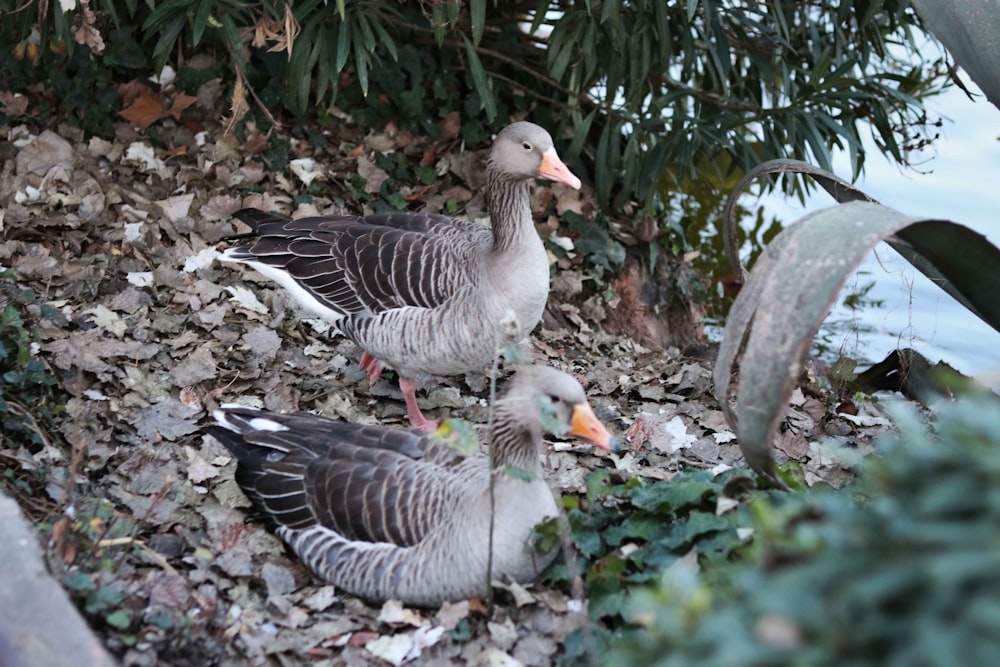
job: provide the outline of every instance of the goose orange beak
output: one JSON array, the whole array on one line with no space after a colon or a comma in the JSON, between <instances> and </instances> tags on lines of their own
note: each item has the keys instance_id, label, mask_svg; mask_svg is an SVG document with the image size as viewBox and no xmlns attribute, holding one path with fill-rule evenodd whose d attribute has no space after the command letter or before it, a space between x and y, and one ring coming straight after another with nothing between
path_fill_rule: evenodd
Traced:
<instances>
[{"instance_id":1,"label":"goose orange beak","mask_svg":"<svg viewBox=\"0 0 1000 667\"><path fill-rule=\"evenodd\" d=\"M542 161L538 173L540 177L547 179L551 181L565 184L575 189L579 189L581 185L580 179L570 171L563 161L559 157L554 147L547 149L543 154Z\"/></svg>"},{"instance_id":2,"label":"goose orange beak","mask_svg":"<svg viewBox=\"0 0 1000 667\"><path fill-rule=\"evenodd\" d=\"M589 404L581 403L575 407L573 413L568 434L587 440L596 446L612 452L617 452L620 448L620 442L610 434L601 422L597 418Z\"/></svg>"}]
</instances>

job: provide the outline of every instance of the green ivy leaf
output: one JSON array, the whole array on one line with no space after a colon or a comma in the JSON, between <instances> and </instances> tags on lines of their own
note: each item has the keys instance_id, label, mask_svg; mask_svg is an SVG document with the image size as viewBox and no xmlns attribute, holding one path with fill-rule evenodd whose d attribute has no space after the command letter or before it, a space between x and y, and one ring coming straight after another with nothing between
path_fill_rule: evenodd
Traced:
<instances>
[{"instance_id":1,"label":"green ivy leaf","mask_svg":"<svg viewBox=\"0 0 1000 667\"><path fill-rule=\"evenodd\" d=\"M524 352L517 345L511 345L504 347L501 353L505 364L508 365L519 365L527 362L527 358Z\"/></svg>"},{"instance_id":2,"label":"green ivy leaf","mask_svg":"<svg viewBox=\"0 0 1000 667\"><path fill-rule=\"evenodd\" d=\"M730 520L727 515L717 516L714 513L700 512L692 512L688 517L684 525L684 539L692 541L699 537L712 532L729 529L730 525Z\"/></svg>"},{"instance_id":3,"label":"green ivy leaf","mask_svg":"<svg viewBox=\"0 0 1000 667\"><path fill-rule=\"evenodd\" d=\"M540 416L542 425L544 430L559 437L563 436L569 429L569 425L564 422L558 415L554 406L549 398L544 396L535 396L535 403Z\"/></svg>"},{"instance_id":4,"label":"green ivy leaf","mask_svg":"<svg viewBox=\"0 0 1000 667\"><path fill-rule=\"evenodd\" d=\"M682 508L697 507L702 504L706 495L718 491L713 486L702 479L696 478L692 475L687 475L682 479L675 479L637 488L631 493L631 500L639 508L650 511L678 510Z\"/></svg>"},{"instance_id":5,"label":"green ivy leaf","mask_svg":"<svg viewBox=\"0 0 1000 667\"><path fill-rule=\"evenodd\" d=\"M123 630L129 627L131 620L125 612L121 610L118 610L106 616L105 619L108 624L120 630Z\"/></svg>"},{"instance_id":6,"label":"green ivy leaf","mask_svg":"<svg viewBox=\"0 0 1000 667\"><path fill-rule=\"evenodd\" d=\"M591 501L608 495L610 488L610 475L607 470L602 468L592 471L586 478L586 498Z\"/></svg>"},{"instance_id":7,"label":"green ivy leaf","mask_svg":"<svg viewBox=\"0 0 1000 667\"><path fill-rule=\"evenodd\" d=\"M64 578L63 583L66 588L72 591L80 592L84 592L96 590L97 585L91 577L84 573L78 571L70 574Z\"/></svg>"},{"instance_id":8,"label":"green ivy leaf","mask_svg":"<svg viewBox=\"0 0 1000 667\"><path fill-rule=\"evenodd\" d=\"M424 185L432 185L437 179L437 171L432 167L423 167L417 166L414 171L419 181Z\"/></svg>"}]
</instances>

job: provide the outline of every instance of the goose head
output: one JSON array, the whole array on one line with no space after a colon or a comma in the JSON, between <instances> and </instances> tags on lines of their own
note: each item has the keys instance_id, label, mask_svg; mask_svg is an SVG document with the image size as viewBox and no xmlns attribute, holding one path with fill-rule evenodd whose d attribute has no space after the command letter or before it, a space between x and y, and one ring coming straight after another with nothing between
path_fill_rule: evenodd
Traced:
<instances>
[{"instance_id":1,"label":"goose head","mask_svg":"<svg viewBox=\"0 0 1000 667\"><path fill-rule=\"evenodd\" d=\"M605 450L616 452L620 446L618 440L612 436L597 418L588 402L583 388L578 381L568 374L553 368L544 366L532 366L519 371L509 382L507 392L498 403L505 417L514 421L521 421L528 430L536 433L539 439L543 431L559 436L567 435L577 437Z\"/></svg>"},{"instance_id":2,"label":"goose head","mask_svg":"<svg viewBox=\"0 0 1000 667\"><path fill-rule=\"evenodd\" d=\"M497 135L490 153L489 167L499 173L518 180L541 178L565 184L575 189L579 189L581 185L580 179L572 173L558 155L550 134L543 128L530 122L520 121L507 126Z\"/></svg>"}]
</instances>

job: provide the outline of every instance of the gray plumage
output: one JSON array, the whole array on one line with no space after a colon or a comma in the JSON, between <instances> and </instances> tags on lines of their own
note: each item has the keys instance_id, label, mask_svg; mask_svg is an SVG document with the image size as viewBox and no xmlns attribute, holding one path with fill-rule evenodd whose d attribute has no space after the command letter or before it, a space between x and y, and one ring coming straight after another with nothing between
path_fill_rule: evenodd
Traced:
<instances>
[{"instance_id":1,"label":"gray plumage","mask_svg":"<svg viewBox=\"0 0 1000 667\"><path fill-rule=\"evenodd\" d=\"M549 291L549 269L546 251L535 230L530 209L529 182L537 176L579 187L580 183L557 156L550 135L538 125L520 121L502 129L492 147L486 173L486 196L493 229L464 220L433 214L393 213L364 216L337 215L288 220L251 208L234 214L253 229L254 242L226 250L221 259L248 264L288 289L303 306L332 323L365 351L362 363L374 383L383 363L398 372L413 425L423 420L413 396L412 378L418 374L451 375L481 369L490 363L498 347L519 341L535 327L542 315Z\"/></svg>"},{"instance_id":2,"label":"gray plumage","mask_svg":"<svg viewBox=\"0 0 1000 667\"><path fill-rule=\"evenodd\" d=\"M214 413L218 424L205 429L233 453L238 461L236 479L253 503L277 525L277 532L318 576L353 594L374 600L397 599L410 604L431 605L485 594L490 514L488 457L478 450L467 456L438 436L420 430L357 425L308 414L280 415L227 405ZM495 477L494 580L528 582L553 558L536 556L527 548L534 525L557 514L556 504L544 478L540 459L543 432L555 424L606 449L617 449L617 443L596 419L578 382L563 372L537 365L517 372L496 404L494 428Z\"/></svg>"}]
</instances>

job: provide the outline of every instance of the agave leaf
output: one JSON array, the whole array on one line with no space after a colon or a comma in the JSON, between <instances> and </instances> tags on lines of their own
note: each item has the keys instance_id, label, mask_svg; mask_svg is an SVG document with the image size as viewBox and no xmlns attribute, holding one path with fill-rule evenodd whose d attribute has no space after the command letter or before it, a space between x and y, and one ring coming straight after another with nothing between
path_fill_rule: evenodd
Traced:
<instances>
[{"instance_id":1,"label":"agave leaf","mask_svg":"<svg viewBox=\"0 0 1000 667\"><path fill-rule=\"evenodd\" d=\"M994 329L1000 331L1000 266L1000 252L982 235L964 226L941 220L924 220L909 227L902 229L887 243L936 284Z\"/></svg>"},{"instance_id":2,"label":"agave leaf","mask_svg":"<svg viewBox=\"0 0 1000 667\"><path fill-rule=\"evenodd\" d=\"M995 106L1000 107L1000 14L996 0L914 0L913 5L929 30L942 42L958 63L962 66Z\"/></svg>"},{"instance_id":3,"label":"agave leaf","mask_svg":"<svg viewBox=\"0 0 1000 667\"><path fill-rule=\"evenodd\" d=\"M713 374L715 394L736 434L749 465L773 479L771 444L813 338L847 278L876 244L884 239L901 250L914 265L929 275L937 275L949 292L960 294L979 316L1000 331L1000 306L995 297L1000 288L1000 251L980 235L954 222L911 217L872 202L855 201L812 213L780 233L762 253L730 311ZM746 343L740 363L740 377L735 406L728 404L730 376L745 339Z\"/></svg>"},{"instance_id":4,"label":"agave leaf","mask_svg":"<svg viewBox=\"0 0 1000 667\"><path fill-rule=\"evenodd\" d=\"M970 301L969 287L975 285L983 267L995 266L995 248L981 235L962 226L955 227L953 222L942 221L942 225L928 225L915 235L904 232L883 240L946 292L986 322L998 330L998 301L973 287ZM738 254L739 247L735 211L736 201L749 184L763 175L774 173L798 173L810 176L838 202L863 201L878 203L874 198L834 174L803 161L788 159L777 159L762 163L745 175L733 189L724 214L724 242L726 252L734 269L746 275ZM947 275L957 276L957 280L949 280L937 267L948 264Z\"/></svg>"},{"instance_id":5,"label":"agave leaf","mask_svg":"<svg viewBox=\"0 0 1000 667\"><path fill-rule=\"evenodd\" d=\"M776 159L762 163L750 171L739 181L730 195L724 214L724 244L726 253L734 269L746 276L746 271L739 257L738 228L735 216L735 208L738 198L752 182L765 175L775 173L798 173L810 176L838 202L859 201L878 202L848 182L832 173L803 161L791 159Z\"/></svg>"}]
</instances>

